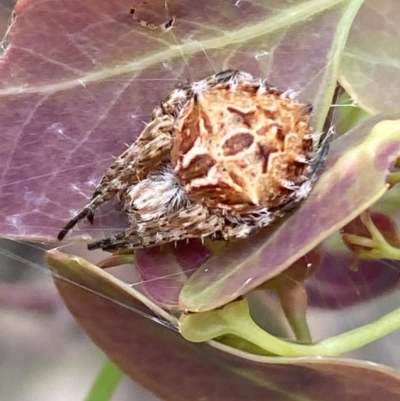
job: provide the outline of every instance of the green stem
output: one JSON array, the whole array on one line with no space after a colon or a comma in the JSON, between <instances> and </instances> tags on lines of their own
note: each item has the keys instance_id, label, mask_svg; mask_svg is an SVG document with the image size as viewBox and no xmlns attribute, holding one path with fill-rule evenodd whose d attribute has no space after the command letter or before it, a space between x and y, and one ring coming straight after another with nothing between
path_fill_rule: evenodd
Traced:
<instances>
[{"instance_id":1,"label":"green stem","mask_svg":"<svg viewBox=\"0 0 400 401\"><path fill-rule=\"evenodd\" d=\"M229 319L229 331L233 334L249 341L265 350L274 354L288 357L313 356L334 356L357 349L378 339L400 328L400 308L371 323L334 337L332 337L317 343L308 345L292 343L273 336L263 330L253 322L249 314L241 314L239 319Z\"/></svg>"},{"instance_id":2,"label":"green stem","mask_svg":"<svg viewBox=\"0 0 400 401\"><path fill-rule=\"evenodd\" d=\"M85 401L109 401L120 382L123 374L116 365L114 365L111 361L107 360L100 371L87 396L86 395Z\"/></svg>"}]
</instances>

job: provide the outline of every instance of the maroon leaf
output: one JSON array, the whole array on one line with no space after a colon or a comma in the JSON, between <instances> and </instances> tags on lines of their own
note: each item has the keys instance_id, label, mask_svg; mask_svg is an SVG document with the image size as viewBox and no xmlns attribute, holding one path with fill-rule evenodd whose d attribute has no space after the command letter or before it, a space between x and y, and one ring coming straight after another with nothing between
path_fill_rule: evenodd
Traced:
<instances>
[{"instance_id":1,"label":"maroon leaf","mask_svg":"<svg viewBox=\"0 0 400 401\"><path fill-rule=\"evenodd\" d=\"M199 240L191 240L187 243L182 241L175 245L169 245L159 248L142 249L136 251L136 269L141 281L141 287L146 294L155 302L163 307L170 308L178 308L178 302L179 294L183 286L187 279L210 256L210 252L202 244Z\"/></svg>"},{"instance_id":2,"label":"maroon leaf","mask_svg":"<svg viewBox=\"0 0 400 401\"><path fill-rule=\"evenodd\" d=\"M371 241L372 235L365 225L364 221L371 222L381 234L385 241L393 247L398 248L400 244L397 227L394 221L387 215L377 212L368 212L371 219L359 216L344 227L341 231L343 242L352 252L351 254L343 249L333 250L326 249L323 266L307 283L308 292L312 304L331 308L344 307L370 299L397 287L400 279L399 261L375 260L367 261L363 258L369 255L374 246L382 245L382 249L378 253L384 256L386 246ZM363 257L358 257L365 251Z\"/></svg>"},{"instance_id":3,"label":"maroon leaf","mask_svg":"<svg viewBox=\"0 0 400 401\"><path fill-rule=\"evenodd\" d=\"M400 396L400 375L394 370L375 364L335 358L286 358L278 359L253 355L242 352L238 353L232 348L213 342L209 344L194 344L186 341L177 333L136 312L151 313L113 281L108 280L104 272L81 259L64 255L57 251L50 251L46 256L55 274L68 279L56 279L57 286L71 312L96 344L130 377L164 400L206 400L214 401L227 400L231 401L249 399L253 400L290 401L299 397L306 400L335 401L342 398L354 401L376 400L382 397L387 401L397 401Z\"/></svg>"},{"instance_id":4,"label":"maroon leaf","mask_svg":"<svg viewBox=\"0 0 400 401\"><path fill-rule=\"evenodd\" d=\"M195 2L170 0L166 12L163 0L137 3L126 0L104 2L67 0L40 2L25 0L18 3L14 22L9 32L7 49L0 62L0 112L3 134L3 147L0 152L2 217L0 221L0 233L13 238L51 240L71 215L84 205L111 158L124 150L124 142L131 143L141 130L153 107L179 83L186 79L197 80L227 67L240 68L259 76L268 76L271 82L281 88L300 90L302 100L313 102L317 126L321 127L330 103L336 76L333 72L345 39L337 25L350 2L344 1L251 2L241 1ZM398 399L400 392L397 374L386 368L336 360L285 361L287 365L265 364L271 360L245 354L243 359L216 351L207 345L194 345L186 342L177 334L140 315L149 312L138 302L115 286L115 282L89 275L82 269L82 267L58 259L54 268L63 279L57 279L58 286L72 312L98 345L131 377L165 399L263 399L284 400L299 396L311 399L332 400L352 394L352 399L376 399L378 394L390 400ZM105 236L127 225L124 216L114 212L112 204L97 215L94 229L82 223L82 231L75 232L75 238ZM176 16L174 27L168 32L143 28L129 13L135 6L135 18L158 26ZM353 146L360 139L352 137L346 145ZM180 269L186 264L178 259L173 261ZM380 159L386 168L388 159L381 155ZM149 271L156 278L165 273ZM161 299L171 303L165 292ZM227 285L222 296L232 289ZM111 302L93 292L104 294ZM91 293L78 286L89 288Z\"/></svg>"},{"instance_id":5,"label":"maroon leaf","mask_svg":"<svg viewBox=\"0 0 400 401\"><path fill-rule=\"evenodd\" d=\"M279 4L272 0L259 3L229 0L198 2L168 0L166 10L164 0L154 0L150 2L79 0L55 0L40 2L26 0L18 2L7 39L7 48L0 61L0 118L3 142L0 154L0 202L3 206L0 227L2 235L18 239L53 240L66 221L85 205L95 186L114 155L120 154L135 138L149 119L150 111L178 84L188 79L197 80L229 67L243 69L257 76L268 76L272 84L284 89L300 90L302 101L312 101L319 127L327 111L335 82L332 73L345 37L340 36L335 42L338 22L348 6L346 1L298 1ZM102 209L108 218L103 219L99 210L94 227L81 223L82 230L73 232L74 238L97 238L114 233L126 225L125 217L114 211L115 205L109 205ZM177 17L170 31L145 29L135 18L157 25L171 17ZM136 10L134 17L130 12L133 6ZM358 8L352 5L352 14Z\"/></svg>"},{"instance_id":6,"label":"maroon leaf","mask_svg":"<svg viewBox=\"0 0 400 401\"><path fill-rule=\"evenodd\" d=\"M307 280L306 286L309 299L311 305L327 308L341 308L372 299L396 288L400 279L400 266L398 262L376 261L366 261L362 260L358 261L358 267L357 271L350 270L349 265L350 255L347 253L332 253L326 252L322 266L313 277Z\"/></svg>"}]
</instances>

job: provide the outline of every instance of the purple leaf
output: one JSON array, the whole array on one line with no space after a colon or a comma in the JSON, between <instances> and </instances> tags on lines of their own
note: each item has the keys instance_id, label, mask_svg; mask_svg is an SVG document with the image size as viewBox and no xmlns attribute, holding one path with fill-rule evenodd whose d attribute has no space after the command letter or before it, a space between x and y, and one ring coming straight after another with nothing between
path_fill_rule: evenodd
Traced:
<instances>
[{"instance_id":1,"label":"purple leaf","mask_svg":"<svg viewBox=\"0 0 400 401\"><path fill-rule=\"evenodd\" d=\"M97 345L131 378L165 401L189 400L231 401L247 399L257 400L290 401L299 397L306 400L335 401L342 398L354 401L365 401L383 398L387 401L397 401L400 396L400 375L396 371L377 364L334 358L283 358L279 359L252 355L242 351L238 353L232 348L213 342L209 344L194 344L185 340L176 332L156 323L136 312L151 313L119 284L108 278L104 272L80 258L68 256L57 251L49 251L47 255L47 260L56 276L68 279L56 279L56 284L70 311Z\"/></svg>"},{"instance_id":2,"label":"purple leaf","mask_svg":"<svg viewBox=\"0 0 400 401\"><path fill-rule=\"evenodd\" d=\"M326 252L322 266L316 274L307 281L306 286L310 304L316 306L326 308L336 308L341 309L351 305L372 299L386 293L390 290L394 290L398 285L400 278L400 267L398 262L376 261L366 261L362 260L358 261L358 270L354 271L349 269L350 258L350 254L336 253L331 253Z\"/></svg>"},{"instance_id":3,"label":"purple leaf","mask_svg":"<svg viewBox=\"0 0 400 401\"><path fill-rule=\"evenodd\" d=\"M2 215L0 225L1 235L18 239L52 240L71 215L84 206L113 155L119 155L136 138L157 103L182 81L200 79L226 68L238 68L263 77L280 88L300 90L300 99L314 104L316 130L320 131L332 98L340 52L344 45L347 29L361 1L320 0L277 2L220 1L212 2L168 1L168 10L164 9L164 0L135 3L127 0L105 2L66 0L35 2L26 0L18 2L14 21L9 31L7 48L0 61L0 114L4 145L0 151ZM398 399L400 393L399 376L390 369L342 360L284 360L285 365L247 354L240 358L227 348L218 351L208 345L194 345L183 340L177 333L156 324L140 313L151 314L146 308L107 276L100 276L85 263L52 251L47 259L59 276L57 284L70 310L96 343L131 377L164 399L257 399L288 400L299 395L304 398L331 401L351 395L354 401L385 397L388 401ZM293 216L291 230L282 228L267 241L274 244L267 256L265 235L239 245L232 253L218 254L210 262L215 269L193 276L185 290L183 306L189 300L193 309L214 307L229 300L267 278L276 275L321 240L332 227L317 230L316 225L322 221L332 223L336 208L324 208L332 202L346 207L336 219L337 225L377 199L383 191L382 182L394 154L398 151L399 141L383 138L376 148L387 153L357 158L352 148L359 144L379 118L360 128L333 147L325 176L336 198L321 183L311 199L321 221L313 222L311 210ZM174 306L188 270L203 262L207 255L196 252L197 261L178 253L150 266L148 256L160 256L156 250L138 254L138 265L145 284L178 272L176 281L161 280L153 288L146 284L145 291L166 306ZM84 223L72 235L73 240L104 237L127 226L126 217L114 210L116 205L107 205L97 213L94 227ZM129 13L135 6L135 18L157 25L176 17L174 27L168 32L145 29ZM244 261L251 250L255 257L246 259L247 277L244 268L232 271L225 280L220 278L233 266ZM369 192L353 205L348 200L367 184ZM338 159L343 154L341 167L354 167L354 171L340 171ZM350 181L354 184L342 198L339 194ZM367 154L373 147L361 145ZM205 284L211 290L204 297Z\"/></svg>"},{"instance_id":4,"label":"purple leaf","mask_svg":"<svg viewBox=\"0 0 400 401\"><path fill-rule=\"evenodd\" d=\"M333 92L339 51L344 46L345 32L358 7L354 1L349 7L346 1L320 1L277 3L271 0L260 3L229 0L214 2L168 1L167 11L162 0L136 4L130 0L100 2L96 0L54 0L45 2L18 1L7 39L7 48L0 61L0 118L3 142L0 154L0 202L3 206L0 227L1 235L17 239L53 240L68 219L86 204L102 174L114 156L123 152L126 143L131 144L148 121L151 111L172 89L185 80L198 80L226 68L238 68L262 77L269 77L270 82L282 89L300 90L301 100L313 102L317 126L322 126ZM97 213L93 228L86 223L70 237L76 239L105 237L120 230L127 225L125 216L114 211L116 205L108 205ZM132 6L136 6L135 17L158 25L168 19L168 15L177 17L173 28L167 32L143 28L130 14ZM337 36L338 24L347 11L347 23Z\"/></svg>"},{"instance_id":5,"label":"purple leaf","mask_svg":"<svg viewBox=\"0 0 400 401\"><path fill-rule=\"evenodd\" d=\"M227 245L225 251L212 256L190 277L183 288L180 298L180 305L183 310L199 311L210 310L225 304L246 293L280 273L313 248L329 235L342 227L379 199L387 190L386 179L390 168L400 154L400 121L384 121L372 128L374 123L379 121L380 117L368 121L333 142L325 169L309 197L296 212L268 237L263 233L235 244Z\"/></svg>"},{"instance_id":6,"label":"purple leaf","mask_svg":"<svg viewBox=\"0 0 400 401\"><path fill-rule=\"evenodd\" d=\"M146 294L155 302L159 305L166 308L178 308L178 302L179 294L183 286L187 279L210 256L210 252L197 240L190 240L188 243L184 242L177 243L176 246L170 245L164 246L162 249L158 247L147 249L141 249L136 251L136 270L140 278L141 287Z\"/></svg>"}]
</instances>

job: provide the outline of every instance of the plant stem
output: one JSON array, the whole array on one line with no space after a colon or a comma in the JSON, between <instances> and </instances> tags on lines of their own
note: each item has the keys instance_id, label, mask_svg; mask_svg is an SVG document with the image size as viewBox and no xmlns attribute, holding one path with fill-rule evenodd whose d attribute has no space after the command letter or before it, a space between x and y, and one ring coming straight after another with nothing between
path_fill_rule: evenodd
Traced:
<instances>
[{"instance_id":1,"label":"plant stem","mask_svg":"<svg viewBox=\"0 0 400 401\"><path fill-rule=\"evenodd\" d=\"M243 315L238 319L229 322L229 328L231 333L247 340L267 351L277 355L289 357L312 356L334 356L357 349L374 341L400 328L400 308L371 323L342 334L327 339L314 344L307 345L286 341L273 336L256 325L249 315Z\"/></svg>"},{"instance_id":2,"label":"plant stem","mask_svg":"<svg viewBox=\"0 0 400 401\"><path fill-rule=\"evenodd\" d=\"M85 401L107 401L111 400L112 395L120 382L123 374L116 365L114 365L111 361L107 360L101 369L92 386L88 394L85 399Z\"/></svg>"}]
</instances>

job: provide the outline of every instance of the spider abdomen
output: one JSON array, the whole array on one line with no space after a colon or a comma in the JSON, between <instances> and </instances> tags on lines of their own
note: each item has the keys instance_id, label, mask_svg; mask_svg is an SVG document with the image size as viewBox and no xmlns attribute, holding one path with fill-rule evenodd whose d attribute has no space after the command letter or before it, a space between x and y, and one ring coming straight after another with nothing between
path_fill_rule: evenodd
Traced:
<instances>
[{"instance_id":1,"label":"spider abdomen","mask_svg":"<svg viewBox=\"0 0 400 401\"><path fill-rule=\"evenodd\" d=\"M177 118L173 131L174 143L171 155L174 170L179 182L191 198L202 203L213 210L220 208L233 213L251 213L262 208L274 208L286 202L287 198L307 180L313 153L312 130L310 123L310 108L287 95L267 86L259 81L245 83L222 83L199 92L184 105Z\"/></svg>"}]
</instances>

